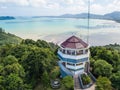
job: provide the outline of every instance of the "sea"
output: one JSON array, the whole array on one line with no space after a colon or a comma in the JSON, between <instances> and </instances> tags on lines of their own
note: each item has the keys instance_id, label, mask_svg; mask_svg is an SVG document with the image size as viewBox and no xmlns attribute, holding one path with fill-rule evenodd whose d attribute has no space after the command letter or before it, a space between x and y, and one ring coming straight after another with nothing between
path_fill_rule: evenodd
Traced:
<instances>
[{"instance_id":1,"label":"sea","mask_svg":"<svg viewBox=\"0 0 120 90\"><path fill-rule=\"evenodd\" d=\"M35 40L40 39L50 42L52 42L58 44L59 44L69 37L73 35L75 35L79 37L92 46L99 46L111 44L117 43L120 44L120 23L114 22L116 21L109 20L91 19L90 18L89 25L89 30L88 27L88 19L84 19L68 18L60 18L42 17L38 18L28 17L16 17L16 19L12 20L0 20L0 27L4 29L5 31L16 35L24 39L31 39Z\"/></svg>"}]
</instances>

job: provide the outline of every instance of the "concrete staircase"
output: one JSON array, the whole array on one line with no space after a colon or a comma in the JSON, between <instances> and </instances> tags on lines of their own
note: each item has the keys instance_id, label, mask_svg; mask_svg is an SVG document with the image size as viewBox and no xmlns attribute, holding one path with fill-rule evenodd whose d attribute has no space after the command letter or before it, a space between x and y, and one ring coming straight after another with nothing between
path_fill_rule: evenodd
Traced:
<instances>
[{"instance_id":1,"label":"concrete staircase","mask_svg":"<svg viewBox=\"0 0 120 90\"><path fill-rule=\"evenodd\" d=\"M74 78L74 90L81 90L80 87L80 83L78 75L75 75Z\"/></svg>"}]
</instances>

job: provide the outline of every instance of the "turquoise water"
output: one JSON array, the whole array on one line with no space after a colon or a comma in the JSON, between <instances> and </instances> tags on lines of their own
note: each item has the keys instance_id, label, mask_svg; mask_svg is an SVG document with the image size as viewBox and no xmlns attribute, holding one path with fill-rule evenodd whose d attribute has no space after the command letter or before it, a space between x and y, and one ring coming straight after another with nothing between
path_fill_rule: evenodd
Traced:
<instances>
[{"instance_id":1,"label":"turquoise water","mask_svg":"<svg viewBox=\"0 0 120 90\"><path fill-rule=\"evenodd\" d=\"M69 19L63 19L53 18L55 19L51 18L53 19L49 18L35 18L33 19L25 19L27 20L19 19L13 20L1 21L0 23L0 27L4 28L6 31L14 33L18 32L21 33L21 32L24 33L22 32L27 33L46 33L44 34L48 33L46 34L50 33L48 34L53 33L59 33L67 31L72 31L77 30L79 29L74 27L77 25L84 25L86 23L87 25L86 20Z\"/></svg>"},{"instance_id":2,"label":"turquoise water","mask_svg":"<svg viewBox=\"0 0 120 90\"><path fill-rule=\"evenodd\" d=\"M36 38L40 38L40 36L45 36L55 34L59 34L69 32L79 32L83 31L87 33L87 19L80 19L64 18L27 18L21 19L23 18L18 18L14 20L0 20L0 27L2 27L7 32L9 32L17 35L23 38L30 38L34 39ZM92 33L96 32L100 33L98 32L110 32L108 31L120 32L120 27L119 23L117 23L113 21L105 20L91 19L90 22L90 34L92 31Z\"/></svg>"},{"instance_id":3,"label":"turquoise water","mask_svg":"<svg viewBox=\"0 0 120 90\"><path fill-rule=\"evenodd\" d=\"M30 34L34 33L39 34L37 33L46 34L61 33L65 32L72 31L87 30L87 19L72 19L56 18L29 18L27 19L22 19L8 20L0 21L0 27L4 28L7 32L16 33L32 33ZM115 28L119 26L117 26L112 24L112 27L110 22L111 21L99 20L90 20L90 28L94 30L95 29L108 28L108 29L111 28ZM106 22L106 26L105 24Z\"/></svg>"}]
</instances>

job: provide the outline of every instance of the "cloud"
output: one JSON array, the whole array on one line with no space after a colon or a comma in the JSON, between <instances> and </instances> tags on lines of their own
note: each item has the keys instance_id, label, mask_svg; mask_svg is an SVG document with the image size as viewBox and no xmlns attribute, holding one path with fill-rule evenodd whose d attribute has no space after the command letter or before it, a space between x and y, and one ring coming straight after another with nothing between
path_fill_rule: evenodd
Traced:
<instances>
[{"instance_id":1,"label":"cloud","mask_svg":"<svg viewBox=\"0 0 120 90\"><path fill-rule=\"evenodd\" d=\"M15 8L18 9L16 8L17 6L26 8L26 12L28 8L30 11L32 7L33 13L35 9L36 9L40 11L41 10L45 12L48 12L46 11L53 13L53 14L60 13L60 14L67 13L74 13L72 14L78 13L87 12L88 8L88 0L0 0L0 6L4 6L3 5L8 7L7 9L9 9L9 7ZM90 0L91 2L91 13L102 14L109 12L116 11L120 11L120 0L106 0L102 1L98 0Z\"/></svg>"},{"instance_id":2,"label":"cloud","mask_svg":"<svg viewBox=\"0 0 120 90\"><path fill-rule=\"evenodd\" d=\"M104 11L105 8L99 4L94 4L90 6L90 11L93 13L97 13L95 14L102 13L103 15Z\"/></svg>"},{"instance_id":3,"label":"cloud","mask_svg":"<svg viewBox=\"0 0 120 90\"><path fill-rule=\"evenodd\" d=\"M63 0L68 4L73 4L75 2L72 0Z\"/></svg>"},{"instance_id":4,"label":"cloud","mask_svg":"<svg viewBox=\"0 0 120 90\"><path fill-rule=\"evenodd\" d=\"M1 6L0 8L3 9L7 9L7 7L5 6Z\"/></svg>"},{"instance_id":5,"label":"cloud","mask_svg":"<svg viewBox=\"0 0 120 90\"><path fill-rule=\"evenodd\" d=\"M60 7L61 6L57 3L50 3L48 4L47 4L46 8L49 8L54 9L52 8L56 9L59 9Z\"/></svg>"},{"instance_id":6,"label":"cloud","mask_svg":"<svg viewBox=\"0 0 120 90\"><path fill-rule=\"evenodd\" d=\"M28 0L0 0L0 3L9 4L18 5L25 6L29 4Z\"/></svg>"},{"instance_id":7,"label":"cloud","mask_svg":"<svg viewBox=\"0 0 120 90\"><path fill-rule=\"evenodd\" d=\"M6 0L0 0L0 3L2 3L6 2Z\"/></svg>"},{"instance_id":8,"label":"cloud","mask_svg":"<svg viewBox=\"0 0 120 90\"><path fill-rule=\"evenodd\" d=\"M45 6L47 2L45 1L47 0L29 0L29 4L34 7L41 7Z\"/></svg>"}]
</instances>

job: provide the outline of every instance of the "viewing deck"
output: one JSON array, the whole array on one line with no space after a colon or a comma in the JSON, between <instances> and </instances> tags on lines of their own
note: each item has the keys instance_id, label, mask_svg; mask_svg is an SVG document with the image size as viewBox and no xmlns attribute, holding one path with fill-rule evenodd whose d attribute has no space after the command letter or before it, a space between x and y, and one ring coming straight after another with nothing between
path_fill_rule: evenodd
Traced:
<instances>
[{"instance_id":1,"label":"viewing deck","mask_svg":"<svg viewBox=\"0 0 120 90\"><path fill-rule=\"evenodd\" d=\"M84 62L88 62L89 61L89 57L88 59L89 55L90 54L86 54L81 56L74 56L63 54L62 52L58 51L58 56L60 60L67 62L75 63Z\"/></svg>"},{"instance_id":2,"label":"viewing deck","mask_svg":"<svg viewBox=\"0 0 120 90\"><path fill-rule=\"evenodd\" d=\"M66 58L72 59L76 59L76 60L89 57L89 54L90 52L84 54L78 55L71 55L62 53L59 49L58 52L58 54L63 57Z\"/></svg>"}]
</instances>

